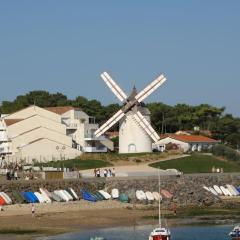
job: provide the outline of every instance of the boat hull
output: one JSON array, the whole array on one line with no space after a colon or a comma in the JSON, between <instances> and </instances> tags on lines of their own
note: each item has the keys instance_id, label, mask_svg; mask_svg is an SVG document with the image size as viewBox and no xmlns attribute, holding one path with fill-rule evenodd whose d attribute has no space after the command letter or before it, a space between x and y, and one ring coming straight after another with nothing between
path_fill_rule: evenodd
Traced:
<instances>
[{"instance_id":1,"label":"boat hull","mask_svg":"<svg viewBox=\"0 0 240 240\"><path fill-rule=\"evenodd\" d=\"M158 235L160 236L152 236L152 240L171 240L170 236L162 236Z\"/></svg>"}]
</instances>

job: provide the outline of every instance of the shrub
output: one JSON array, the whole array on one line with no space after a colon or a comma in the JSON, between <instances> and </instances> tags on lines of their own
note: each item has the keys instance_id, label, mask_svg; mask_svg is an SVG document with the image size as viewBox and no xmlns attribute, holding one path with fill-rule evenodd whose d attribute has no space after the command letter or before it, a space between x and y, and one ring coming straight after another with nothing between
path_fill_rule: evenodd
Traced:
<instances>
[{"instance_id":1,"label":"shrub","mask_svg":"<svg viewBox=\"0 0 240 240\"><path fill-rule=\"evenodd\" d=\"M220 144L215 146L212 149L212 151L213 155L218 156L224 157L228 159L228 160L240 162L240 154L233 149L227 146L221 144L220 146Z\"/></svg>"}]
</instances>

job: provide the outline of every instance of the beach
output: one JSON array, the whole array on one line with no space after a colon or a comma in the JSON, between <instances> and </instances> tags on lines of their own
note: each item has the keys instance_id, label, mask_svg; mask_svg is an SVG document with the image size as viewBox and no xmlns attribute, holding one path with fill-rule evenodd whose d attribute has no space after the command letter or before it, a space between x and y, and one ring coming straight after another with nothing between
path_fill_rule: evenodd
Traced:
<instances>
[{"instance_id":1,"label":"beach","mask_svg":"<svg viewBox=\"0 0 240 240\"><path fill-rule=\"evenodd\" d=\"M4 211L0 212L0 233L6 233L2 235L0 234L1 239L9 239L10 234L12 239L33 239L39 236L60 234L61 233L78 231L90 229L119 226L130 226L135 224L140 225L154 220L144 219L144 216L157 214L157 210L152 207L149 209L143 207L136 208L133 204L123 203L112 200L93 203L82 200L78 201L65 203L59 203L55 202L50 204L35 204L36 213L33 218L31 214L31 204L19 204L4 206Z\"/></svg>"},{"instance_id":2,"label":"beach","mask_svg":"<svg viewBox=\"0 0 240 240\"><path fill-rule=\"evenodd\" d=\"M83 200L72 202L55 202L48 204L35 204L35 216L32 216L31 209L31 204L15 204L2 207L5 210L0 212L0 239L5 240L9 239L14 240L32 240L38 237L48 236L71 232L81 232L81 231L124 226L130 227L148 225L156 225L158 222L158 204L142 204L122 203L116 200L101 201L93 203ZM176 217L171 210L162 209L162 213L167 219L168 226L195 225L222 224L230 224L240 221L238 217L234 219L232 215L239 216L239 211L237 205L235 209L209 208L210 207L201 208L197 207L178 208Z\"/></svg>"}]
</instances>

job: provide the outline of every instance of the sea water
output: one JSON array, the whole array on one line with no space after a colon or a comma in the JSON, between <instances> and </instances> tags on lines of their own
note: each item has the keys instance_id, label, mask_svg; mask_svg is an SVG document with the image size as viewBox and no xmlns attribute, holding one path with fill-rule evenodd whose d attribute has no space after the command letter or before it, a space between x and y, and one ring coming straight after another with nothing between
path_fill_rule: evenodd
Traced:
<instances>
[{"instance_id":1,"label":"sea water","mask_svg":"<svg viewBox=\"0 0 240 240\"><path fill-rule=\"evenodd\" d=\"M49 237L39 238L39 240L88 240L92 237L103 237L107 240L148 240L149 234L154 227L154 226L139 226L137 227L125 227L113 228L99 229L88 231L83 231L75 233L71 233L59 235L53 237ZM172 234L172 240L229 240L228 234L234 226L226 225L228 226L197 226L175 227L170 229Z\"/></svg>"}]
</instances>

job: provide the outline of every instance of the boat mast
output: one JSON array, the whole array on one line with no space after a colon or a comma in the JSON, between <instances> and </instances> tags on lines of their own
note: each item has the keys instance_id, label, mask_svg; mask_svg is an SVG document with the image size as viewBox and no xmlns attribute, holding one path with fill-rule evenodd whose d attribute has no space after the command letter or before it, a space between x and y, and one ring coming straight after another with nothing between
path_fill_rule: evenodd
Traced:
<instances>
[{"instance_id":1,"label":"boat mast","mask_svg":"<svg viewBox=\"0 0 240 240\"><path fill-rule=\"evenodd\" d=\"M160 189L160 170L158 167L158 178L159 192L160 197L159 198L159 226L161 229L161 211L160 204L161 200Z\"/></svg>"}]
</instances>

